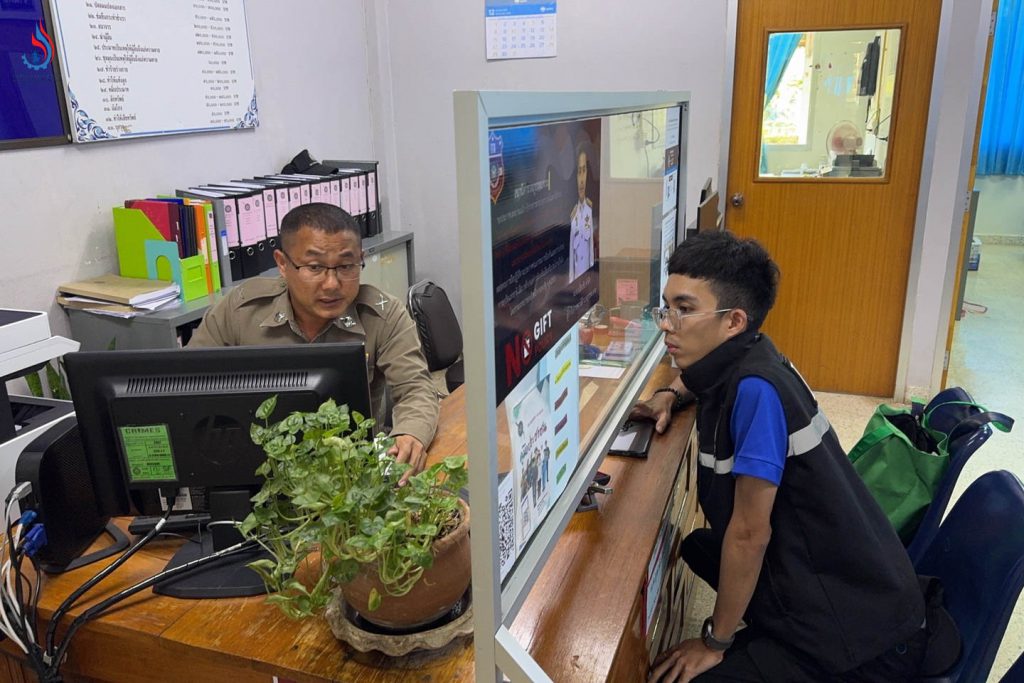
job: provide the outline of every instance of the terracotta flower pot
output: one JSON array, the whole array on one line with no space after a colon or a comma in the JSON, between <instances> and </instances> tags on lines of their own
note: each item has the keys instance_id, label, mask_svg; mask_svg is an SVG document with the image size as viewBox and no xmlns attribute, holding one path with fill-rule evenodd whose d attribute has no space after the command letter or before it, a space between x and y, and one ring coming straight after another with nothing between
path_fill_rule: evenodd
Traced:
<instances>
[{"instance_id":1,"label":"terracotta flower pot","mask_svg":"<svg viewBox=\"0 0 1024 683\"><path fill-rule=\"evenodd\" d=\"M341 587L346 602L366 620L383 627L397 629L412 628L432 622L443 616L462 597L469 585L471 577L469 530L470 511L467 504L460 500L461 521L457 528L433 545L434 561L432 567L426 570L412 589L405 596L393 596L388 594L379 580L375 565L369 565L350 582ZM367 609L369 594L375 587L382 597L380 608L371 612Z\"/></svg>"}]
</instances>

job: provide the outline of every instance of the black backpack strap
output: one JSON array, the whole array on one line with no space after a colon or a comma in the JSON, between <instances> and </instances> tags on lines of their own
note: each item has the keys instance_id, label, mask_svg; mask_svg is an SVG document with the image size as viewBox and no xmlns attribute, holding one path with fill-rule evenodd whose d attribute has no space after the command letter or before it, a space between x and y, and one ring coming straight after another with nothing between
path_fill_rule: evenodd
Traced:
<instances>
[{"instance_id":1,"label":"black backpack strap","mask_svg":"<svg viewBox=\"0 0 1024 683\"><path fill-rule=\"evenodd\" d=\"M983 426L991 424L1001 431L1006 432L1011 431L1014 424L1014 419L1004 414L993 411L987 411L974 414L967 417L958 423L950 432L947 441L950 445L959 438L976 430Z\"/></svg>"}]
</instances>

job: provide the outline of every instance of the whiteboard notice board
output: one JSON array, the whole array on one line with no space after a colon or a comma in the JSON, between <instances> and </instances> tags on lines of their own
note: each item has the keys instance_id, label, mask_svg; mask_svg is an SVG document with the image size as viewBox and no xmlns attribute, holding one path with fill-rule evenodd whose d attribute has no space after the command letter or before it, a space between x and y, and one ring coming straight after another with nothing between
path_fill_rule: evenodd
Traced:
<instances>
[{"instance_id":1,"label":"whiteboard notice board","mask_svg":"<svg viewBox=\"0 0 1024 683\"><path fill-rule=\"evenodd\" d=\"M58 47L61 54L73 140L80 142L180 133L257 127L258 116L243 0L52 0Z\"/></svg>"}]
</instances>

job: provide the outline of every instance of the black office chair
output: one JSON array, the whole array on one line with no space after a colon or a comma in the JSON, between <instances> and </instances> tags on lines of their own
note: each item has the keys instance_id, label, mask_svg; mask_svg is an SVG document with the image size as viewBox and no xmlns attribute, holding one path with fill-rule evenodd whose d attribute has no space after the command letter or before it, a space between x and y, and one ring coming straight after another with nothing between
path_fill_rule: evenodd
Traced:
<instances>
[{"instance_id":1,"label":"black office chair","mask_svg":"<svg viewBox=\"0 0 1024 683\"><path fill-rule=\"evenodd\" d=\"M445 369L445 381L448 392L453 391L464 383L464 369L462 359L463 340L459 324L449 300L443 289L432 281L424 280L410 287L408 294L408 308L417 328L423 352L431 373Z\"/></svg>"}]
</instances>

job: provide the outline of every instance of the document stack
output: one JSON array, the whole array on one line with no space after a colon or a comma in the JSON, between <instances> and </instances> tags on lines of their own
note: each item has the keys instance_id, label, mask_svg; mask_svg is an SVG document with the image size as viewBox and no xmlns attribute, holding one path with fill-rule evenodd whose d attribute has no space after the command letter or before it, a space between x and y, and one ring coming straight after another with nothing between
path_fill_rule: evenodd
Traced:
<instances>
[{"instance_id":1,"label":"document stack","mask_svg":"<svg viewBox=\"0 0 1024 683\"><path fill-rule=\"evenodd\" d=\"M107 274L95 278L59 285L57 302L64 307L85 310L98 314L124 318L129 318L155 310L177 301L181 290L177 283L164 281L122 277L114 274Z\"/></svg>"}]
</instances>

